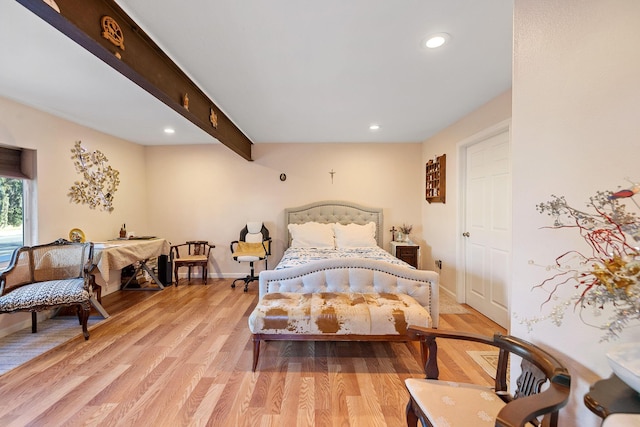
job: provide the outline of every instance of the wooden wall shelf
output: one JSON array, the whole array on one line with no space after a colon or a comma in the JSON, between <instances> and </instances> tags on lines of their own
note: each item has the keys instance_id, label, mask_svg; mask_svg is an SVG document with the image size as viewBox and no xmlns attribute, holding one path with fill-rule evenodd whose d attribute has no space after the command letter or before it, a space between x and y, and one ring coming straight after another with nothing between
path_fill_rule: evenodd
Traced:
<instances>
[{"instance_id":1,"label":"wooden wall shelf","mask_svg":"<svg viewBox=\"0 0 640 427\"><path fill-rule=\"evenodd\" d=\"M446 203L446 154L439 156L434 160L429 160L426 165L426 200L430 203Z\"/></svg>"}]
</instances>

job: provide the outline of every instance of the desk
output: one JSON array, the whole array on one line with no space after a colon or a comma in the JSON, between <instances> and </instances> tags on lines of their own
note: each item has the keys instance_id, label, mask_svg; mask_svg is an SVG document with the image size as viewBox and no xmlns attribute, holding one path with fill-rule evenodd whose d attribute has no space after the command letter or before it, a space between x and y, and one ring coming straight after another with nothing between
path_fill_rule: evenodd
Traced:
<instances>
[{"instance_id":1,"label":"desk","mask_svg":"<svg viewBox=\"0 0 640 427\"><path fill-rule=\"evenodd\" d=\"M137 270L143 269L148 273L158 286L156 289L160 290L164 288L163 284L146 264L149 259L165 254L169 254L170 246L166 240L154 238L147 240L118 240L102 242L94 242L94 262L98 271L104 282L109 283L110 271L115 270L120 270L125 267L132 264L139 263ZM108 314L100 304L96 305L97 301L92 301L95 307L104 317L108 317ZM127 289L126 285L121 289Z\"/></svg>"},{"instance_id":2,"label":"desk","mask_svg":"<svg viewBox=\"0 0 640 427\"><path fill-rule=\"evenodd\" d=\"M608 416L615 413L636 414L640 414L640 395L634 390L628 386L614 374L610 378L598 381L591 386L590 390L584 397L584 403L592 412L604 419Z\"/></svg>"}]
</instances>

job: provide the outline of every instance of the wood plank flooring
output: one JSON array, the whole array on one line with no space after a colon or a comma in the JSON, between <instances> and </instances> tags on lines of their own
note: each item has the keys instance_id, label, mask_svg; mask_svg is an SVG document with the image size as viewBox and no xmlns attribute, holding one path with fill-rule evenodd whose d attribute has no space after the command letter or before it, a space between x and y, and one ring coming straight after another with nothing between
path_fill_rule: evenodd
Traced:
<instances>
[{"instance_id":1,"label":"wood plank flooring","mask_svg":"<svg viewBox=\"0 0 640 427\"><path fill-rule=\"evenodd\" d=\"M418 348L414 343L270 342L263 344L257 372L251 372L251 345L247 319L257 300L256 283L252 284L247 294L240 288L231 289L229 279L216 279L203 286L199 280L169 287L162 291L120 291L103 298L103 304L112 316L90 330L91 336L88 342L79 337L0 377L0 426L357 426L404 426L407 396L403 380L410 377L423 377ZM468 357L465 350L484 349L475 343L452 343L442 341L440 345L441 378L490 384L490 377ZM504 330L470 308L471 314L441 314L440 328L490 334Z\"/></svg>"}]
</instances>

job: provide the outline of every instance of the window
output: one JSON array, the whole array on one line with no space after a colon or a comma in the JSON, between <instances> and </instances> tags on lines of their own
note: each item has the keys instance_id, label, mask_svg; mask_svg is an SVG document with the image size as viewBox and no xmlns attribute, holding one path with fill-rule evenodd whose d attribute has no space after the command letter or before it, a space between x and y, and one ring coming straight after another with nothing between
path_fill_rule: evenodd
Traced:
<instances>
[{"instance_id":1,"label":"window","mask_svg":"<svg viewBox=\"0 0 640 427\"><path fill-rule=\"evenodd\" d=\"M23 193L23 180L19 179L4 177L0 177L0 268L5 268L14 250L24 245L24 235L23 228L24 224Z\"/></svg>"},{"instance_id":2,"label":"window","mask_svg":"<svg viewBox=\"0 0 640 427\"><path fill-rule=\"evenodd\" d=\"M35 206L35 151L0 146L0 270L6 268L14 250L19 247L32 244L34 235L33 231L36 223L34 216L36 211Z\"/></svg>"}]
</instances>

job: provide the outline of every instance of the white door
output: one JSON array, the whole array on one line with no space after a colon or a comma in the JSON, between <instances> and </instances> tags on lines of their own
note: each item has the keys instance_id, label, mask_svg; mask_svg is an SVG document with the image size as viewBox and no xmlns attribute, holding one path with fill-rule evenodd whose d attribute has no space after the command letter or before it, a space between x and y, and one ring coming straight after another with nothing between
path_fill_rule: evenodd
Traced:
<instances>
[{"instance_id":1,"label":"white door","mask_svg":"<svg viewBox=\"0 0 640 427\"><path fill-rule=\"evenodd\" d=\"M481 140L466 147L464 222L462 237L465 270L464 275L465 302L503 327L508 328L509 318L509 294L508 283L511 267L511 181L509 128L499 133Z\"/></svg>"}]
</instances>

